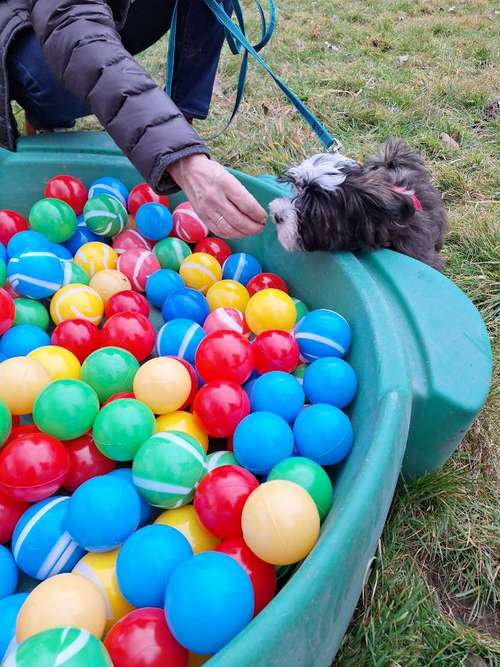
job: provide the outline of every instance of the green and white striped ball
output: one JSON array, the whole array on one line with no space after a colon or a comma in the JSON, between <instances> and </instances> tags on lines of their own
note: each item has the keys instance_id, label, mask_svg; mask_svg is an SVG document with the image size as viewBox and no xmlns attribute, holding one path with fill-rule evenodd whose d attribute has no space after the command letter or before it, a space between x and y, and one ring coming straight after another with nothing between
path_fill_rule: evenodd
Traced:
<instances>
[{"instance_id":1,"label":"green and white striped ball","mask_svg":"<svg viewBox=\"0 0 500 667\"><path fill-rule=\"evenodd\" d=\"M43 631L32 636L20 644L11 652L7 656L2 663L2 667L112 667L112 662L103 644L86 630L70 627L61 627Z\"/></svg>"},{"instance_id":2,"label":"green and white striped ball","mask_svg":"<svg viewBox=\"0 0 500 667\"><path fill-rule=\"evenodd\" d=\"M64 280L63 285L65 286L69 284L80 284L89 285L90 279L88 275L83 268L82 268L77 264L71 261L67 261L69 262L64 262Z\"/></svg>"},{"instance_id":3,"label":"green and white striped ball","mask_svg":"<svg viewBox=\"0 0 500 667\"><path fill-rule=\"evenodd\" d=\"M151 505L162 508L176 508L188 503L192 500L196 486L206 472L206 454L196 439L190 435L177 431L170 431L155 434L143 443L134 457L132 469L134 485Z\"/></svg>"},{"instance_id":4,"label":"green and white striped ball","mask_svg":"<svg viewBox=\"0 0 500 667\"><path fill-rule=\"evenodd\" d=\"M98 236L112 237L116 235L124 229L128 221L128 215L126 209L120 201L111 195L102 194L89 199L85 205L83 213L84 221L88 228Z\"/></svg>"},{"instance_id":5,"label":"green and white striped ball","mask_svg":"<svg viewBox=\"0 0 500 667\"><path fill-rule=\"evenodd\" d=\"M178 272L181 264L188 256L192 254L189 246L187 243L180 239L172 237L168 237L161 240L155 244L153 251L159 261L162 268L172 270Z\"/></svg>"},{"instance_id":6,"label":"green and white striped ball","mask_svg":"<svg viewBox=\"0 0 500 667\"><path fill-rule=\"evenodd\" d=\"M304 376L305 372L307 368L308 364L304 363L303 363L296 367L296 368L293 373L293 374L297 380L300 385L303 386Z\"/></svg>"},{"instance_id":7,"label":"green and white striped ball","mask_svg":"<svg viewBox=\"0 0 500 667\"><path fill-rule=\"evenodd\" d=\"M239 465L233 453L229 451L224 450L220 451L214 452L207 457L207 473L219 467L226 465Z\"/></svg>"},{"instance_id":8,"label":"green and white striped ball","mask_svg":"<svg viewBox=\"0 0 500 667\"><path fill-rule=\"evenodd\" d=\"M300 300L298 298L292 297L292 300L295 306L297 314L296 320L296 324L298 324L309 311L308 307Z\"/></svg>"}]
</instances>

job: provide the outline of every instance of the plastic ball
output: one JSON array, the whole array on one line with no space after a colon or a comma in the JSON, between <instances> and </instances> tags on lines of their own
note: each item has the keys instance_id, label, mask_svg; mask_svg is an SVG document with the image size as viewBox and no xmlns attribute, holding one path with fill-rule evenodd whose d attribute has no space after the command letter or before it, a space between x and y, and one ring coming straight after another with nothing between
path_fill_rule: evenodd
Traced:
<instances>
[{"instance_id":1,"label":"plastic ball","mask_svg":"<svg viewBox=\"0 0 500 667\"><path fill-rule=\"evenodd\" d=\"M216 438L223 438L232 435L240 421L250 413L250 404L247 394L237 383L225 381L215 381L206 384L200 389L193 402L193 412L200 421L208 434Z\"/></svg>"},{"instance_id":2,"label":"plastic ball","mask_svg":"<svg viewBox=\"0 0 500 667\"><path fill-rule=\"evenodd\" d=\"M353 432L350 420L339 408L328 404L317 403L304 409L297 417L293 429L297 448L301 455L311 459L322 465L333 465L345 458L351 450L353 441Z\"/></svg>"},{"instance_id":3,"label":"plastic ball","mask_svg":"<svg viewBox=\"0 0 500 667\"><path fill-rule=\"evenodd\" d=\"M6 248L4 244L0 242L0 258L5 264L7 260L7 255Z\"/></svg>"},{"instance_id":4,"label":"plastic ball","mask_svg":"<svg viewBox=\"0 0 500 667\"><path fill-rule=\"evenodd\" d=\"M252 617L254 606L254 597L253 588L249 577L241 565L232 558L222 553L211 552L198 554L181 565L172 576L167 591L165 606L167 622L174 636L183 646L196 653L214 653L221 649L246 626Z\"/></svg>"},{"instance_id":5,"label":"plastic ball","mask_svg":"<svg viewBox=\"0 0 500 667\"><path fill-rule=\"evenodd\" d=\"M157 271L161 269L160 263L154 254L150 251L137 248L127 251L119 256L117 266L119 271L125 274L130 281L133 288L139 291L144 291L149 278Z\"/></svg>"},{"instance_id":6,"label":"plastic ball","mask_svg":"<svg viewBox=\"0 0 500 667\"><path fill-rule=\"evenodd\" d=\"M351 341L351 329L344 317L332 310L326 309L318 309L308 313L295 328L295 337L299 345L301 356L309 362L322 357L343 357L348 351Z\"/></svg>"},{"instance_id":7,"label":"plastic ball","mask_svg":"<svg viewBox=\"0 0 500 667\"><path fill-rule=\"evenodd\" d=\"M63 286L74 284L89 285L90 281L89 277L86 273L80 266L73 262L64 262L64 275Z\"/></svg>"},{"instance_id":8,"label":"plastic ball","mask_svg":"<svg viewBox=\"0 0 500 667\"><path fill-rule=\"evenodd\" d=\"M107 269L113 269L117 268L118 257L116 253L111 247L104 243L100 242L89 242L81 246L77 251L74 257L74 261L91 277L99 271Z\"/></svg>"},{"instance_id":9,"label":"plastic ball","mask_svg":"<svg viewBox=\"0 0 500 667\"><path fill-rule=\"evenodd\" d=\"M0 400L4 401L13 415L31 414L36 397L51 380L50 375L40 362L26 357L16 357L3 361L0 365Z\"/></svg>"},{"instance_id":10,"label":"plastic ball","mask_svg":"<svg viewBox=\"0 0 500 667\"><path fill-rule=\"evenodd\" d=\"M44 366L49 373L52 380L65 379L77 379L80 377L81 365L76 356L68 350L62 347L54 345L47 345L36 349L30 352L28 356L37 360Z\"/></svg>"},{"instance_id":11,"label":"plastic ball","mask_svg":"<svg viewBox=\"0 0 500 667\"><path fill-rule=\"evenodd\" d=\"M139 362L141 362L151 355L156 341L156 332L153 326L147 317L138 313L122 312L114 315L107 320L102 329L102 346L116 346L127 350L132 353Z\"/></svg>"},{"instance_id":12,"label":"plastic ball","mask_svg":"<svg viewBox=\"0 0 500 667\"><path fill-rule=\"evenodd\" d=\"M203 329L194 321L181 318L171 320L163 325L158 333L156 347L158 355L163 356L175 356L183 358L192 364L194 363L196 351L199 345L205 336Z\"/></svg>"},{"instance_id":13,"label":"plastic ball","mask_svg":"<svg viewBox=\"0 0 500 667\"><path fill-rule=\"evenodd\" d=\"M260 273L253 277L247 284L247 289L250 295L254 294L265 289L274 288L288 293L288 287L285 281L279 276L276 274L263 272L265 273Z\"/></svg>"},{"instance_id":14,"label":"plastic ball","mask_svg":"<svg viewBox=\"0 0 500 667\"><path fill-rule=\"evenodd\" d=\"M131 468L127 467L120 467L107 474L117 477L129 484L136 494L140 504L140 526L150 522L152 517L152 507L139 492L138 492L133 483L133 477Z\"/></svg>"},{"instance_id":15,"label":"plastic ball","mask_svg":"<svg viewBox=\"0 0 500 667\"><path fill-rule=\"evenodd\" d=\"M41 391L34 404L33 413L34 422L40 430L62 440L70 440L80 437L91 428L99 409L99 399L94 389L84 382L74 379L60 379L52 382Z\"/></svg>"},{"instance_id":16,"label":"plastic ball","mask_svg":"<svg viewBox=\"0 0 500 667\"><path fill-rule=\"evenodd\" d=\"M46 198L40 200L33 205L29 213L29 222L31 229L42 234L52 242L59 243L66 241L73 235L76 230L76 215L73 209L65 202L61 200L53 198Z\"/></svg>"},{"instance_id":17,"label":"plastic ball","mask_svg":"<svg viewBox=\"0 0 500 667\"><path fill-rule=\"evenodd\" d=\"M289 423L293 422L301 410L304 406L305 398L304 392L301 386L293 376L287 373L280 371L275 371L267 373L256 379L250 394L252 412L263 411L271 412L278 415Z\"/></svg>"},{"instance_id":18,"label":"plastic ball","mask_svg":"<svg viewBox=\"0 0 500 667\"><path fill-rule=\"evenodd\" d=\"M120 550L117 561L117 579L120 590L129 603L137 607L163 607L167 586L175 570L194 554L188 541L180 532L173 528L165 525L158 524L141 528L127 539ZM142 575L146 570L147 574L147 579Z\"/></svg>"},{"instance_id":19,"label":"plastic ball","mask_svg":"<svg viewBox=\"0 0 500 667\"><path fill-rule=\"evenodd\" d=\"M200 252L209 254L215 257L221 266L222 266L228 257L232 254L232 250L226 241L216 237L208 237L198 242L193 251L197 253Z\"/></svg>"},{"instance_id":20,"label":"plastic ball","mask_svg":"<svg viewBox=\"0 0 500 667\"><path fill-rule=\"evenodd\" d=\"M60 289L64 281L64 269L60 259L54 254L45 250L33 251L28 250L15 257L11 258L8 265L8 281L18 294L36 299L48 298Z\"/></svg>"},{"instance_id":21,"label":"plastic ball","mask_svg":"<svg viewBox=\"0 0 500 667\"><path fill-rule=\"evenodd\" d=\"M28 230L28 223L24 217L19 213L15 211L5 209L0 211L0 242L6 246L12 237L17 233Z\"/></svg>"},{"instance_id":22,"label":"plastic ball","mask_svg":"<svg viewBox=\"0 0 500 667\"><path fill-rule=\"evenodd\" d=\"M173 227L175 236L191 244L197 243L208 236L208 229L205 224L195 212L190 202L186 201L178 205L173 212Z\"/></svg>"},{"instance_id":23,"label":"plastic ball","mask_svg":"<svg viewBox=\"0 0 500 667\"><path fill-rule=\"evenodd\" d=\"M13 498L0 491L0 544L4 544L10 541L17 522L24 512L29 506L27 502L16 500Z\"/></svg>"},{"instance_id":24,"label":"plastic ball","mask_svg":"<svg viewBox=\"0 0 500 667\"><path fill-rule=\"evenodd\" d=\"M118 293L131 289L130 283L127 277L120 272L114 269L107 269L94 274L90 281L89 286L99 294L105 306L111 297Z\"/></svg>"},{"instance_id":25,"label":"plastic ball","mask_svg":"<svg viewBox=\"0 0 500 667\"><path fill-rule=\"evenodd\" d=\"M7 358L23 356L27 355L33 350L39 347L44 346L50 343L50 339L47 333L39 327L29 324L23 324L12 328L4 334L0 340L0 352Z\"/></svg>"},{"instance_id":26,"label":"plastic ball","mask_svg":"<svg viewBox=\"0 0 500 667\"><path fill-rule=\"evenodd\" d=\"M184 282L177 272L169 269L161 269L149 277L146 284L146 296L151 303L158 308L162 308L166 298L184 287Z\"/></svg>"},{"instance_id":27,"label":"plastic ball","mask_svg":"<svg viewBox=\"0 0 500 667\"><path fill-rule=\"evenodd\" d=\"M4 334L12 326L14 322L16 312L14 300L12 298L4 289L0 288L0 335Z\"/></svg>"},{"instance_id":28,"label":"plastic ball","mask_svg":"<svg viewBox=\"0 0 500 667\"><path fill-rule=\"evenodd\" d=\"M203 324L210 311L207 300L203 294L191 288L182 288L168 295L163 304L162 310L162 314L165 321L181 318L191 320L203 326Z\"/></svg>"},{"instance_id":29,"label":"plastic ball","mask_svg":"<svg viewBox=\"0 0 500 667\"><path fill-rule=\"evenodd\" d=\"M88 286L83 284L71 284L62 288L55 293L51 301L50 308L50 312L53 322L57 324L70 319L85 319L94 324L98 325L102 318L104 310L104 304L99 294L94 290Z\"/></svg>"},{"instance_id":30,"label":"plastic ball","mask_svg":"<svg viewBox=\"0 0 500 667\"><path fill-rule=\"evenodd\" d=\"M307 368L308 364L305 363L301 363L292 373L302 387L303 383L305 372Z\"/></svg>"},{"instance_id":31,"label":"plastic ball","mask_svg":"<svg viewBox=\"0 0 500 667\"><path fill-rule=\"evenodd\" d=\"M337 357L323 357L310 364L304 374L304 387L310 403L327 403L342 408L349 404L355 396L357 388L357 377L351 365Z\"/></svg>"},{"instance_id":32,"label":"plastic ball","mask_svg":"<svg viewBox=\"0 0 500 667\"><path fill-rule=\"evenodd\" d=\"M292 297L292 301L293 301L296 308L296 323L299 323L303 318L309 311L308 307L300 300L298 298Z\"/></svg>"},{"instance_id":33,"label":"plastic ball","mask_svg":"<svg viewBox=\"0 0 500 667\"><path fill-rule=\"evenodd\" d=\"M191 545L192 549L195 554L212 550L219 544L219 539L211 533L203 526L193 505L188 504L178 508L166 510L159 515L154 523L173 527L183 534Z\"/></svg>"},{"instance_id":34,"label":"plastic ball","mask_svg":"<svg viewBox=\"0 0 500 667\"><path fill-rule=\"evenodd\" d=\"M188 652L174 638L167 625L163 609L149 607L134 610L118 621L108 633L104 642L106 648L111 658L114 667L167 667L188 667Z\"/></svg>"},{"instance_id":35,"label":"plastic ball","mask_svg":"<svg viewBox=\"0 0 500 667\"><path fill-rule=\"evenodd\" d=\"M202 379L206 382L211 382L217 380L225 380L242 384L249 378L254 369L254 359L252 347L249 342L238 333L229 331L220 331L203 338L196 352L195 361L196 368Z\"/></svg>"},{"instance_id":36,"label":"plastic ball","mask_svg":"<svg viewBox=\"0 0 500 667\"><path fill-rule=\"evenodd\" d=\"M93 438L98 449L107 457L116 461L125 461L132 460L140 446L153 435L155 425L154 416L149 407L137 400L128 398L114 401L102 408L95 420L93 431Z\"/></svg>"},{"instance_id":37,"label":"plastic ball","mask_svg":"<svg viewBox=\"0 0 500 667\"><path fill-rule=\"evenodd\" d=\"M106 304L105 311L106 318L109 318L118 313L123 312L129 312L138 313L147 317L149 317L150 310L147 299L141 294L133 290L125 290L110 297L110 298Z\"/></svg>"},{"instance_id":38,"label":"plastic ball","mask_svg":"<svg viewBox=\"0 0 500 667\"><path fill-rule=\"evenodd\" d=\"M276 329L288 331L294 327L296 319L296 310L292 300L285 292L271 288L262 290L251 296L244 314L249 327L255 334L259 334L265 331Z\"/></svg>"},{"instance_id":39,"label":"plastic ball","mask_svg":"<svg viewBox=\"0 0 500 667\"><path fill-rule=\"evenodd\" d=\"M150 251L153 245L153 242L145 238L137 231L133 229L125 229L116 236L113 240L113 248L117 255L121 255L129 250L138 249Z\"/></svg>"},{"instance_id":40,"label":"plastic ball","mask_svg":"<svg viewBox=\"0 0 500 667\"><path fill-rule=\"evenodd\" d=\"M221 280L222 276L222 270L220 265L214 257L205 253L193 253L182 262L179 272L187 287L190 287L204 293L215 283Z\"/></svg>"},{"instance_id":41,"label":"plastic ball","mask_svg":"<svg viewBox=\"0 0 500 667\"><path fill-rule=\"evenodd\" d=\"M111 237L115 236L124 229L128 221L128 217L127 212L123 204L116 198L107 194L100 194L88 200L83 211L84 221L88 228L98 236Z\"/></svg>"},{"instance_id":42,"label":"plastic ball","mask_svg":"<svg viewBox=\"0 0 500 667\"><path fill-rule=\"evenodd\" d=\"M49 245L50 251L58 257L63 263L67 263L73 261L73 256L67 248L63 244L55 243L50 242Z\"/></svg>"},{"instance_id":43,"label":"plastic ball","mask_svg":"<svg viewBox=\"0 0 500 667\"><path fill-rule=\"evenodd\" d=\"M220 331L233 331L244 336L249 333L248 328L244 319L243 313L238 310L231 308L217 308L208 315L203 325L203 329L208 335Z\"/></svg>"},{"instance_id":44,"label":"plastic ball","mask_svg":"<svg viewBox=\"0 0 500 667\"><path fill-rule=\"evenodd\" d=\"M247 253L234 253L224 262L223 271L223 278L237 281L245 285L255 276L262 272L261 265L255 257Z\"/></svg>"},{"instance_id":45,"label":"plastic ball","mask_svg":"<svg viewBox=\"0 0 500 667\"><path fill-rule=\"evenodd\" d=\"M29 595L19 613L16 629L16 640L21 642L44 630L71 625L86 630L98 638L102 637L106 621L106 611L104 598L96 585L83 576L73 573L64 573L49 578L39 584Z\"/></svg>"},{"instance_id":46,"label":"plastic ball","mask_svg":"<svg viewBox=\"0 0 500 667\"><path fill-rule=\"evenodd\" d=\"M224 466L239 466L232 452L226 450L222 450L213 452L207 456L207 466L206 464L207 473L211 472L217 468Z\"/></svg>"},{"instance_id":47,"label":"plastic ball","mask_svg":"<svg viewBox=\"0 0 500 667\"><path fill-rule=\"evenodd\" d=\"M114 549L120 545L137 529L140 519L140 504L137 494L129 483L118 477L109 474L92 478L86 481L76 489L70 499L66 520L66 526L69 533L80 546L88 551L96 552L109 551Z\"/></svg>"},{"instance_id":48,"label":"plastic ball","mask_svg":"<svg viewBox=\"0 0 500 667\"><path fill-rule=\"evenodd\" d=\"M66 442L65 445L69 456L70 462L69 470L64 480L64 488L70 491L73 491L84 482L93 477L106 474L115 469L116 463L105 456L98 450L90 434L88 433L80 437Z\"/></svg>"},{"instance_id":49,"label":"plastic ball","mask_svg":"<svg viewBox=\"0 0 500 667\"><path fill-rule=\"evenodd\" d=\"M172 215L166 206L159 203L152 202L143 204L137 211L135 218L135 223L138 231L145 237L150 240L157 241L166 238L172 230L173 224Z\"/></svg>"},{"instance_id":50,"label":"plastic ball","mask_svg":"<svg viewBox=\"0 0 500 667\"><path fill-rule=\"evenodd\" d=\"M165 414L177 410L184 405L190 393L191 383L189 373L179 360L170 358L160 357L148 361L138 370L133 383L133 390L136 397L151 408L156 414Z\"/></svg>"},{"instance_id":51,"label":"plastic ball","mask_svg":"<svg viewBox=\"0 0 500 667\"><path fill-rule=\"evenodd\" d=\"M104 176L97 179L92 182L89 188L88 195L89 200L100 196L104 194L113 197L121 203L125 208L127 207L129 192L126 186L119 180L113 177Z\"/></svg>"},{"instance_id":52,"label":"plastic ball","mask_svg":"<svg viewBox=\"0 0 500 667\"><path fill-rule=\"evenodd\" d=\"M93 242L103 242L102 238L92 232L86 225L82 217L77 220L77 225L76 230L72 236L63 244L73 256L74 256L83 245Z\"/></svg>"},{"instance_id":53,"label":"plastic ball","mask_svg":"<svg viewBox=\"0 0 500 667\"><path fill-rule=\"evenodd\" d=\"M81 379L88 384L97 392L100 402L104 403L110 396L119 392L131 392L133 388L134 378L139 368L139 364L134 356L128 351L118 347L103 347L90 354L85 360L82 366Z\"/></svg>"},{"instance_id":54,"label":"plastic ball","mask_svg":"<svg viewBox=\"0 0 500 667\"><path fill-rule=\"evenodd\" d=\"M277 579L275 568L270 564L265 562L256 556L248 547L242 538L238 537L232 539L226 540L217 546L216 551L232 557L243 567L249 577L253 587L254 593L254 617L269 603L276 593L277 585Z\"/></svg>"},{"instance_id":55,"label":"plastic ball","mask_svg":"<svg viewBox=\"0 0 500 667\"><path fill-rule=\"evenodd\" d=\"M7 272L6 261L3 257L0 257L0 287L4 285L6 281L7 276ZM1 249L4 246L0 246Z\"/></svg>"},{"instance_id":56,"label":"plastic ball","mask_svg":"<svg viewBox=\"0 0 500 667\"><path fill-rule=\"evenodd\" d=\"M0 600L0 661L3 661L7 656L15 648L15 631L17 616L21 607L28 596L28 593L19 593L14 595L10 595Z\"/></svg>"},{"instance_id":57,"label":"plastic ball","mask_svg":"<svg viewBox=\"0 0 500 667\"><path fill-rule=\"evenodd\" d=\"M125 398L135 399L135 396L133 392L119 392L115 394L114 394L105 401L102 405L102 407L103 407L116 400L122 399Z\"/></svg>"},{"instance_id":58,"label":"plastic ball","mask_svg":"<svg viewBox=\"0 0 500 667\"><path fill-rule=\"evenodd\" d=\"M25 298L18 298L14 300L15 308L15 318L14 323L15 325L30 324L47 331L49 324L49 315L47 310L43 304L33 300ZM2 310L2 306L0 304L0 311ZM1 324L0 326L0 333L1 331Z\"/></svg>"},{"instance_id":59,"label":"plastic ball","mask_svg":"<svg viewBox=\"0 0 500 667\"><path fill-rule=\"evenodd\" d=\"M16 589L18 581L18 570L13 556L11 552L7 547L0 545L0 600L13 594Z\"/></svg>"},{"instance_id":60,"label":"plastic ball","mask_svg":"<svg viewBox=\"0 0 500 667\"><path fill-rule=\"evenodd\" d=\"M250 297L246 288L239 282L232 280L221 280L212 285L207 292L207 300L212 311L220 307L236 309L244 313Z\"/></svg>"},{"instance_id":61,"label":"plastic ball","mask_svg":"<svg viewBox=\"0 0 500 667\"><path fill-rule=\"evenodd\" d=\"M281 371L289 373L296 368L300 360L299 347L293 335L285 331L275 330L269 330L261 333L257 336L253 344L253 348L256 368L259 373L266 373L270 371Z\"/></svg>"},{"instance_id":62,"label":"plastic ball","mask_svg":"<svg viewBox=\"0 0 500 667\"><path fill-rule=\"evenodd\" d=\"M241 536L241 516L245 502L250 494L259 484L258 480L248 471L238 466L227 465L216 468L203 477L196 490L194 501L194 507L203 525L212 533L221 539L227 539Z\"/></svg>"},{"instance_id":63,"label":"plastic ball","mask_svg":"<svg viewBox=\"0 0 500 667\"><path fill-rule=\"evenodd\" d=\"M75 318L67 320L62 322L56 326L52 334L51 339L52 344L63 347L73 353L82 364L88 356L99 348L101 344L101 332L96 326L87 320Z\"/></svg>"},{"instance_id":64,"label":"plastic ball","mask_svg":"<svg viewBox=\"0 0 500 667\"><path fill-rule=\"evenodd\" d=\"M55 198L63 201L72 208L77 216L81 213L87 200L87 191L83 183L78 179L69 175L57 175L48 180L44 189L44 198Z\"/></svg>"},{"instance_id":65,"label":"plastic ball","mask_svg":"<svg viewBox=\"0 0 500 667\"><path fill-rule=\"evenodd\" d=\"M18 257L20 255L25 252L51 252L51 243L44 235L32 230L27 230L15 234L9 241L7 245L7 254L8 258Z\"/></svg>"},{"instance_id":66,"label":"plastic ball","mask_svg":"<svg viewBox=\"0 0 500 667\"><path fill-rule=\"evenodd\" d=\"M174 431L185 433L195 438L206 453L209 442L208 436L196 416L189 412L183 411L177 411L159 416L156 420L155 433Z\"/></svg>"},{"instance_id":67,"label":"plastic ball","mask_svg":"<svg viewBox=\"0 0 500 667\"><path fill-rule=\"evenodd\" d=\"M130 214L135 215L141 206L149 202L157 202L168 208L169 204L168 197L156 194L149 184L145 183L140 183L133 187L128 196L128 209Z\"/></svg>"},{"instance_id":68,"label":"plastic ball","mask_svg":"<svg viewBox=\"0 0 500 667\"><path fill-rule=\"evenodd\" d=\"M233 441L233 452L239 464L256 474L265 475L280 461L292 455L294 443L292 430L285 420L276 414L269 412L254 412L243 419L234 432Z\"/></svg>"},{"instance_id":69,"label":"plastic ball","mask_svg":"<svg viewBox=\"0 0 500 667\"><path fill-rule=\"evenodd\" d=\"M153 251L159 261L162 268L165 269L169 269L178 272L183 261L191 254L191 250L188 244L180 239L172 237L168 237L155 244Z\"/></svg>"}]
</instances>

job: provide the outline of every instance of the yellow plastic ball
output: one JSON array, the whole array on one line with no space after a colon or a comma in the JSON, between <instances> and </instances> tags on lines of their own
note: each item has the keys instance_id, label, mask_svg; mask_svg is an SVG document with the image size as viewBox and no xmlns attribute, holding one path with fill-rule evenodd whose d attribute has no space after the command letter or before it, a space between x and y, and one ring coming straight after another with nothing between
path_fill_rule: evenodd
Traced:
<instances>
[{"instance_id":1,"label":"yellow plastic ball","mask_svg":"<svg viewBox=\"0 0 500 667\"><path fill-rule=\"evenodd\" d=\"M241 525L245 542L252 551L263 560L274 565L286 565L295 563L305 558L314 546L319 536L320 526L320 517L315 503L310 495L304 488L293 482L284 480L273 480L262 484L250 494L244 506Z\"/></svg>"},{"instance_id":2,"label":"yellow plastic ball","mask_svg":"<svg viewBox=\"0 0 500 667\"><path fill-rule=\"evenodd\" d=\"M177 360L165 357L158 357L148 361L140 367L135 376L133 384L133 391L136 398L146 404L155 413L161 415L176 411L186 402L191 390L191 378L185 367Z\"/></svg>"},{"instance_id":3,"label":"yellow plastic ball","mask_svg":"<svg viewBox=\"0 0 500 667\"><path fill-rule=\"evenodd\" d=\"M187 287L192 288L204 293L215 283L221 280L222 274L222 269L216 258L209 254L200 252L189 255L182 263L180 267L179 272Z\"/></svg>"},{"instance_id":4,"label":"yellow plastic ball","mask_svg":"<svg viewBox=\"0 0 500 667\"><path fill-rule=\"evenodd\" d=\"M100 324L104 311L104 304L99 294L90 287L82 284L70 284L58 290L52 298L50 306L50 314L56 325L65 320L78 318L87 320L96 325Z\"/></svg>"},{"instance_id":5,"label":"yellow plastic ball","mask_svg":"<svg viewBox=\"0 0 500 667\"><path fill-rule=\"evenodd\" d=\"M106 609L104 597L94 583L79 574L71 573L66 573L51 577L37 585L28 596L20 610L17 618L16 633L17 642L23 641L37 633L52 628L69 626L84 629L100 639L103 634L106 623Z\"/></svg>"},{"instance_id":6,"label":"yellow plastic ball","mask_svg":"<svg viewBox=\"0 0 500 667\"><path fill-rule=\"evenodd\" d=\"M127 277L119 271L114 269L105 269L94 274L90 281L89 286L97 292L102 298L104 305L106 305L108 300L115 294L122 291L131 289L131 284Z\"/></svg>"},{"instance_id":7,"label":"yellow plastic ball","mask_svg":"<svg viewBox=\"0 0 500 667\"><path fill-rule=\"evenodd\" d=\"M167 525L177 529L183 534L190 544L195 554L212 550L220 543L220 540L209 532L202 524L193 506L189 504L178 508L166 510L158 516L154 523L156 524Z\"/></svg>"},{"instance_id":8,"label":"yellow plastic ball","mask_svg":"<svg viewBox=\"0 0 500 667\"><path fill-rule=\"evenodd\" d=\"M169 414L161 415L156 419L155 432L178 431L186 433L194 437L206 452L208 450L209 438L196 416L189 412L185 411L176 411Z\"/></svg>"},{"instance_id":9,"label":"yellow plastic ball","mask_svg":"<svg viewBox=\"0 0 500 667\"><path fill-rule=\"evenodd\" d=\"M67 379L79 379L81 371L81 365L77 357L70 351L65 348L54 345L48 345L36 349L29 353L27 357L35 359L40 362L49 373L52 380Z\"/></svg>"},{"instance_id":10,"label":"yellow plastic ball","mask_svg":"<svg viewBox=\"0 0 500 667\"><path fill-rule=\"evenodd\" d=\"M206 296L211 310L212 311L220 307L236 309L244 313L250 297L248 291L244 285L236 281L226 279L214 283L209 289Z\"/></svg>"},{"instance_id":11,"label":"yellow plastic ball","mask_svg":"<svg viewBox=\"0 0 500 667\"><path fill-rule=\"evenodd\" d=\"M14 357L0 363L0 400L4 401L12 414L17 415L23 415L32 413L34 402L38 395L52 380L49 372L38 360L27 357Z\"/></svg>"},{"instance_id":12,"label":"yellow plastic ball","mask_svg":"<svg viewBox=\"0 0 500 667\"><path fill-rule=\"evenodd\" d=\"M296 308L290 296L281 290L270 288L259 291L250 298L245 311L245 318L249 327L253 333L258 334L268 330L276 329L288 331L292 330L296 321Z\"/></svg>"},{"instance_id":13,"label":"yellow plastic ball","mask_svg":"<svg viewBox=\"0 0 500 667\"><path fill-rule=\"evenodd\" d=\"M115 251L111 247L104 243L100 242L89 242L80 247L74 257L74 262L80 266L90 277L94 276L97 272L107 269L116 269L117 261L118 257Z\"/></svg>"},{"instance_id":14,"label":"yellow plastic ball","mask_svg":"<svg viewBox=\"0 0 500 667\"><path fill-rule=\"evenodd\" d=\"M124 598L119 589L116 577L116 563L119 549L107 552L93 553L87 553L77 564L73 569L73 573L77 573L91 581L98 588L105 600L107 621L105 631L107 632L115 622L135 608Z\"/></svg>"}]
</instances>

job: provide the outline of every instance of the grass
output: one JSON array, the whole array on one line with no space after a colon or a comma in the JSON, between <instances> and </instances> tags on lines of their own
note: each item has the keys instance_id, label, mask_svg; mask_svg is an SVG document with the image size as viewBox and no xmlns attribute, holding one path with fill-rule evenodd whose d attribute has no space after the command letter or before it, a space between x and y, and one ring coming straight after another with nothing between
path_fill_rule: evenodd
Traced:
<instances>
[{"instance_id":1,"label":"grass","mask_svg":"<svg viewBox=\"0 0 500 667\"><path fill-rule=\"evenodd\" d=\"M499 261L500 237L498 223L499 171L497 166L499 122L491 103L498 99L498 5L486 0L319 0L303 3L293 0L279 0L279 26L265 58L342 140L346 154L361 158L388 135L403 136L422 151L449 208L450 230L446 246L447 274L471 296L485 319L498 353ZM498 630L498 556L500 552L498 491L500 431L497 388L459 450L442 470L410 484L401 480L370 576L335 664L343 666L492 666L500 663L500 638ZM251 173L279 173L286 165L318 150L317 142L268 78L254 66L251 70L245 102L236 122L211 143L215 158ZM210 121L197 126L206 137L223 127L232 107L238 62L226 52L221 61ZM140 57L146 68L161 82L164 68L164 44L158 44ZM441 141L441 133L449 134L457 143L456 149Z\"/></svg>"}]
</instances>

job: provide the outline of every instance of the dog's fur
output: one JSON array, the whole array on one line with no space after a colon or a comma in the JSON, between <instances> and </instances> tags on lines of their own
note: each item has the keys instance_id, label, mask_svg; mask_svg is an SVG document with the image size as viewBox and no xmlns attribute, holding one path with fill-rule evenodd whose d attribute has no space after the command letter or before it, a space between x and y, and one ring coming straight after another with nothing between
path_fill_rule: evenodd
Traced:
<instances>
[{"instance_id":1,"label":"dog's fur","mask_svg":"<svg viewBox=\"0 0 500 667\"><path fill-rule=\"evenodd\" d=\"M387 247L408 255L441 270L442 260L439 254L447 227L447 218L440 194L433 185L419 153L400 140L390 139L384 145L379 154L368 158L363 166L337 153L319 154L288 170L281 180L292 184L294 191L291 199L281 198L270 203L271 216L276 224L279 241L286 250L340 250L361 251Z\"/></svg>"}]
</instances>

